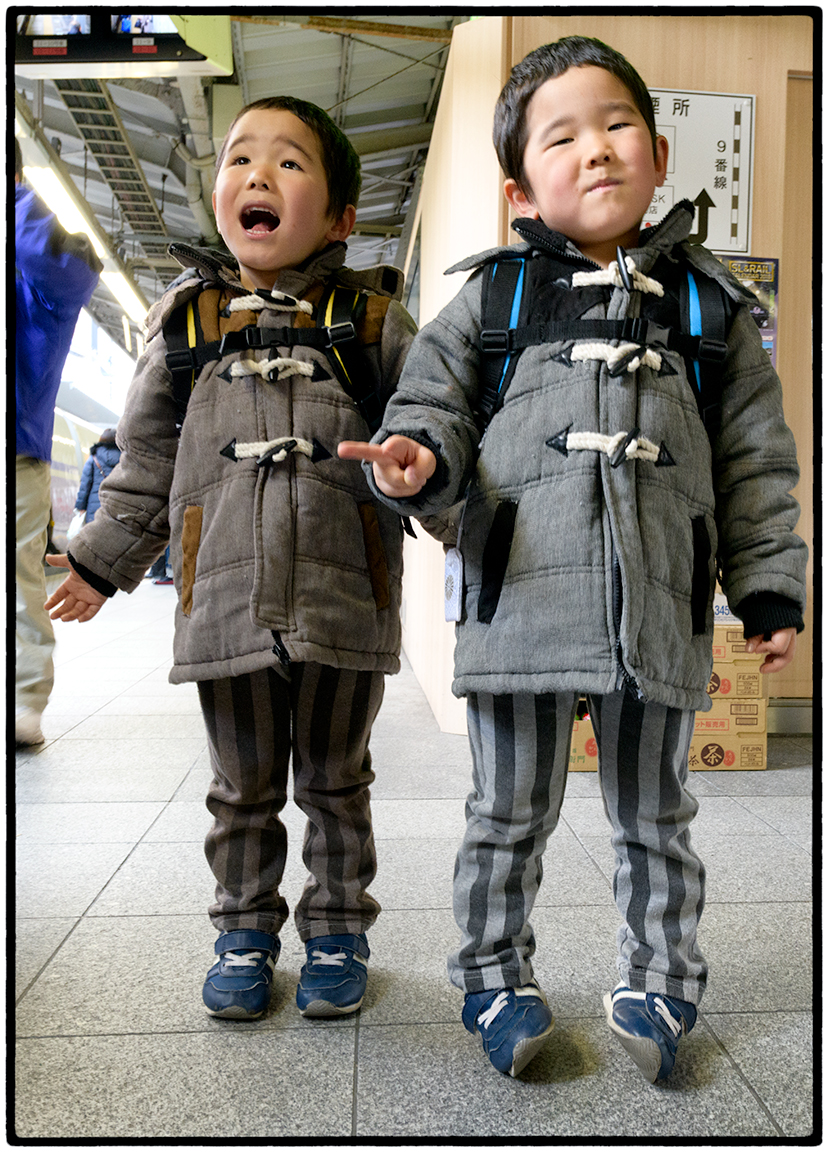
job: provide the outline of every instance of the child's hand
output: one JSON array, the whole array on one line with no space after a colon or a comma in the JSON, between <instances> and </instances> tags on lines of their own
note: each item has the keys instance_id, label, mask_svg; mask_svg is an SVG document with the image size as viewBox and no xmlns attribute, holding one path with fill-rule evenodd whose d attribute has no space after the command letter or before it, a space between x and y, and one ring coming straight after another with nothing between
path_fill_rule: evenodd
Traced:
<instances>
[{"instance_id":1,"label":"child's hand","mask_svg":"<svg viewBox=\"0 0 828 1152\"><path fill-rule=\"evenodd\" d=\"M46 555L46 561L52 566L69 569L70 573L43 605L52 619L84 622L93 618L108 598L94 589L71 568L68 558L64 553L60 555Z\"/></svg>"},{"instance_id":2,"label":"child's hand","mask_svg":"<svg viewBox=\"0 0 828 1152\"><path fill-rule=\"evenodd\" d=\"M759 635L749 638L746 647L747 653L767 653L768 657L760 667L760 673L771 673L781 671L792 661L796 646L796 631L793 627L774 631L771 635L770 640L765 640Z\"/></svg>"},{"instance_id":3,"label":"child's hand","mask_svg":"<svg viewBox=\"0 0 828 1152\"><path fill-rule=\"evenodd\" d=\"M372 462L374 479L381 492L392 498L410 498L421 490L436 468L436 457L430 449L407 437L393 435L380 445L362 442L344 441L338 445L338 455L344 459L359 459Z\"/></svg>"}]
</instances>

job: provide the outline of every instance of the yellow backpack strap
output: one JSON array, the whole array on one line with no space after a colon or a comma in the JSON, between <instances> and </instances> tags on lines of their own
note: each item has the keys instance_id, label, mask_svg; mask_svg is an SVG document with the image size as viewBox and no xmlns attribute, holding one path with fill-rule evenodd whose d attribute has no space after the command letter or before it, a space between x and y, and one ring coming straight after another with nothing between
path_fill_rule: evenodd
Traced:
<instances>
[{"instance_id":1,"label":"yellow backpack strap","mask_svg":"<svg viewBox=\"0 0 828 1152\"><path fill-rule=\"evenodd\" d=\"M199 371L204 364L216 358L220 342L208 339L202 323L201 306L205 304L210 308L217 310L218 292L203 290L197 295L192 297L172 311L162 327L167 348L166 363L172 377L172 387L176 410L176 424L179 431L183 422L190 396ZM218 318L214 335L218 335Z\"/></svg>"},{"instance_id":2,"label":"yellow backpack strap","mask_svg":"<svg viewBox=\"0 0 828 1152\"><path fill-rule=\"evenodd\" d=\"M365 357L359 331L365 318L368 298L365 293L333 283L328 286L317 311L317 325L326 329L329 339L326 354L336 375L345 390L354 401L372 433L380 427L382 416L382 405L374 384L373 375Z\"/></svg>"}]
</instances>

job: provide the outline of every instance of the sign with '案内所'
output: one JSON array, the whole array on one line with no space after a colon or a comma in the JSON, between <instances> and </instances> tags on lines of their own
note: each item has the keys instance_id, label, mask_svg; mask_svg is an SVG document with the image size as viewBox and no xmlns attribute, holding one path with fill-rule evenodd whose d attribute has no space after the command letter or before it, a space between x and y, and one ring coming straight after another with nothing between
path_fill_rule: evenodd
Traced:
<instances>
[{"instance_id":1,"label":"sign with '\u6848\u5185\u6240'","mask_svg":"<svg viewBox=\"0 0 828 1152\"><path fill-rule=\"evenodd\" d=\"M696 217L690 241L724 254L750 251L753 153L754 96L687 91L651 89L657 133L666 138L669 145L668 168L664 185L657 189L643 223L644 228L655 225L682 199L695 203Z\"/></svg>"}]
</instances>

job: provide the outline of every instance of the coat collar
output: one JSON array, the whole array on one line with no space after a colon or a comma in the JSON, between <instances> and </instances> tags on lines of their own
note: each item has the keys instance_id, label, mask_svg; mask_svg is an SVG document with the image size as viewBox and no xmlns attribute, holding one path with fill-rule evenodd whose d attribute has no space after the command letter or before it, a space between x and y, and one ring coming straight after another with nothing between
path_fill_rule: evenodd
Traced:
<instances>
[{"instance_id":1,"label":"coat collar","mask_svg":"<svg viewBox=\"0 0 828 1152\"><path fill-rule=\"evenodd\" d=\"M695 212L693 204L687 199L680 201L657 225L641 230L639 245L627 253L635 258L636 253L640 254L637 263L644 267L652 265L660 254L670 251L676 245L688 240ZM594 263L584 256L573 242L562 234L550 229L539 220L519 218L512 223L512 229L531 246L557 255Z\"/></svg>"}]
</instances>

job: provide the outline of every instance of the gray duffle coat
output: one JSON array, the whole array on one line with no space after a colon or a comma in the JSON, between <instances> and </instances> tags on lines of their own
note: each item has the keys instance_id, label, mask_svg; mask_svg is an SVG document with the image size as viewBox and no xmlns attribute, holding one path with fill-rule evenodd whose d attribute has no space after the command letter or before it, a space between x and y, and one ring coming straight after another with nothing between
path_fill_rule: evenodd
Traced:
<instances>
[{"instance_id":1,"label":"gray duffle coat","mask_svg":"<svg viewBox=\"0 0 828 1152\"><path fill-rule=\"evenodd\" d=\"M402 527L400 516L373 498L358 462L340 460L335 453L340 440L367 438L367 426L321 351L302 346L234 352L204 366L197 378L179 435L162 325L173 310L207 283L237 297L248 296L233 265L188 249L185 256L198 266L180 278L148 315L148 343L136 371L117 433L121 462L101 487L101 513L74 540L69 553L79 570L119 589L133 591L167 542L179 601L175 621L173 682L225 678L292 661L315 661L347 669L394 672L399 670ZM379 390L386 396L394 389L416 327L398 300L401 278L377 268L358 273L343 267L345 246L337 243L313 259L301 270L282 271L273 289L301 301L331 277L370 294L391 297L375 340L363 349ZM260 467L256 455L236 459L228 444L264 444L285 436L322 445L316 460L295 450ZM233 363L281 358L308 365L310 375L276 364L270 380L249 372L233 375ZM290 327L298 316L287 299L284 308L267 306L253 320L260 327Z\"/></svg>"},{"instance_id":2,"label":"gray duffle coat","mask_svg":"<svg viewBox=\"0 0 828 1152\"><path fill-rule=\"evenodd\" d=\"M783 419L781 388L739 285L707 250L685 243L692 221L692 206L683 203L628 253L636 268L635 291L629 292L558 234L547 231L547 242L563 262L566 316L610 320L638 315L646 296L655 301L660 289L651 276L658 259L663 267L688 260L722 283L735 304L726 360L721 371L722 427L711 443L701 420L682 355L654 348L641 365L610 379L607 358L614 356L618 341L561 340L529 347L521 353L512 381L482 440L474 415L480 386L481 285L492 252L464 262L465 269L481 264L452 302L418 334L376 441L401 433L435 448L438 458L437 473L414 501L388 501L402 512L428 521L462 499L469 485L460 546L465 565L465 601L456 639L454 692L539 693L570 690L606 694L628 683L642 698L685 709L707 710L716 569L731 606L757 593L774 593L793 606L794 619L804 607L806 547L794 533L799 507L790 492L798 477L793 438ZM640 430L620 460L611 461L628 432ZM532 242L516 248L532 256Z\"/></svg>"}]
</instances>

